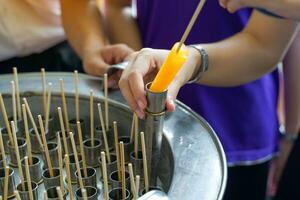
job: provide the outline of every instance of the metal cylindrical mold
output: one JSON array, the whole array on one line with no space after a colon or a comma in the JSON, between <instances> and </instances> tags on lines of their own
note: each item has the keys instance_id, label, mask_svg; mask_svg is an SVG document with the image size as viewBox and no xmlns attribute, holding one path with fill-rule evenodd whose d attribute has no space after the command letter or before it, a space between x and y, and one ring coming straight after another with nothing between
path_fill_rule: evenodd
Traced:
<instances>
[{"instance_id":1,"label":"metal cylindrical mold","mask_svg":"<svg viewBox=\"0 0 300 200\"><path fill-rule=\"evenodd\" d=\"M151 82L146 85L146 96L148 104L147 103L145 122L145 141L148 169L149 179L150 185L156 185L157 178L158 174L157 169L158 167L158 163L160 159L162 139L163 133L163 128L165 113L165 107L167 95L167 90L163 92L159 93L154 92L150 91Z\"/></svg>"},{"instance_id":2,"label":"metal cylindrical mold","mask_svg":"<svg viewBox=\"0 0 300 200\"><path fill-rule=\"evenodd\" d=\"M19 151L20 159L23 159L27 154L27 147L26 140L22 138L17 138L18 147ZM10 165L14 167L18 166L17 165L17 159L15 151L15 146L10 144L10 141L7 141L8 145L9 152L10 156Z\"/></svg>"},{"instance_id":3,"label":"metal cylindrical mold","mask_svg":"<svg viewBox=\"0 0 300 200\"><path fill-rule=\"evenodd\" d=\"M48 142L47 144L50 158L51 162L53 168L58 168L59 166L58 148L58 145L54 142ZM44 169L47 169L48 167L46 160L46 157L44 151L43 153L44 165Z\"/></svg>"},{"instance_id":4,"label":"metal cylindrical mold","mask_svg":"<svg viewBox=\"0 0 300 200\"><path fill-rule=\"evenodd\" d=\"M30 200L29 192L28 187L28 182L26 181L24 181L25 190L24 191L21 184L22 183L18 184L17 189L19 193L21 199L24 200ZM38 196L38 184L34 183L36 182L31 182L31 185L33 197L34 200L38 200L39 199Z\"/></svg>"},{"instance_id":5,"label":"metal cylindrical mold","mask_svg":"<svg viewBox=\"0 0 300 200\"><path fill-rule=\"evenodd\" d=\"M42 178L42 163L40 158L35 156L33 156L32 159L32 164L29 164L29 172L31 176L31 180L36 183L38 184L42 183L43 179ZM23 174L25 178L26 179L25 166L25 159L22 159L21 161Z\"/></svg>"},{"instance_id":6,"label":"metal cylindrical mold","mask_svg":"<svg viewBox=\"0 0 300 200\"><path fill-rule=\"evenodd\" d=\"M8 198L10 198L14 196L15 185L14 172L14 171L11 167L9 170L8 187ZM4 186L5 174L5 170L6 169L2 168L0 170L0 195L3 196L4 192Z\"/></svg>"},{"instance_id":7,"label":"metal cylindrical mold","mask_svg":"<svg viewBox=\"0 0 300 200\"><path fill-rule=\"evenodd\" d=\"M24 138L25 138L25 132L24 123L23 119L17 119L17 124L15 125L16 127L15 126L16 130L16 133L17 137ZM8 120L9 122L14 121L13 116L9 116L11 117L8 117Z\"/></svg>"},{"instance_id":8,"label":"metal cylindrical mold","mask_svg":"<svg viewBox=\"0 0 300 200\"><path fill-rule=\"evenodd\" d=\"M87 187L83 187L86 189L87 197L88 200L97 200L98 198L98 193L97 188L89 186ZM76 199L79 200L84 200L83 196L81 192L81 190L82 189L78 188L75 193Z\"/></svg>"},{"instance_id":9,"label":"metal cylindrical mold","mask_svg":"<svg viewBox=\"0 0 300 200\"><path fill-rule=\"evenodd\" d=\"M54 124L54 117L50 115L49 117L48 124L48 130L46 130L44 131L48 133L46 136L46 139L52 139L56 137L55 133ZM42 117L42 118L44 125L45 126L45 118L43 114ZM36 121L37 125L39 125L38 121L37 123ZM46 127L43 128L47 129L46 128Z\"/></svg>"},{"instance_id":10,"label":"metal cylindrical mold","mask_svg":"<svg viewBox=\"0 0 300 200\"><path fill-rule=\"evenodd\" d=\"M130 160L130 154L133 149L133 143L130 143L130 137L128 136L122 136L118 138L119 142L122 141L123 141L124 145L124 149L125 163L128 163Z\"/></svg>"},{"instance_id":11,"label":"metal cylindrical mold","mask_svg":"<svg viewBox=\"0 0 300 200\"><path fill-rule=\"evenodd\" d=\"M88 139L83 142L84 151L85 155L86 163L88 166L95 167L99 166L98 157L100 157L101 151L101 147L102 143L101 140L97 139L94 139L94 146L92 146L92 142L91 139Z\"/></svg>"},{"instance_id":12,"label":"metal cylindrical mold","mask_svg":"<svg viewBox=\"0 0 300 200\"><path fill-rule=\"evenodd\" d=\"M113 171L109 176L109 181L111 184L112 189L120 187L122 187L122 184L120 180L119 182L118 175L118 171ZM126 188L129 189L130 189L130 177L128 172L126 170L125 172L125 176Z\"/></svg>"},{"instance_id":13,"label":"metal cylindrical mold","mask_svg":"<svg viewBox=\"0 0 300 200\"><path fill-rule=\"evenodd\" d=\"M53 187L49 188L46 190L47 194L48 200L60 200L57 192L56 187ZM63 199L66 200L67 198L68 193L66 189L64 189Z\"/></svg>"},{"instance_id":14,"label":"metal cylindrical mold","mask_svg":"<svg viewBox=\"0 0 300 200\"><path fill-rule=\"evenodd\" d=\"M108 130L106 130L106 132L108 145L109 149L113 149L115 146L114 141L114 137L113 130L111 126L110 125ZM97 125L96 127L95 125L95 138L100 139L102 141L104 141L104 139L103 138L102 128L101 125ZM101 148L102 151L105 150L104 142Z\"/></svg>"},{"instance_id":15,"label":"metal cylindrical mold","mask_svg":"<svg viewBox=\"0 0 300 200\"><path fill-rule=\"evenodd\" d=\"M52 177L50 177L50 174L49 169L44 170L42 174L42 177L44 182L44 186L46 190L52 187L55 187L60 186L60 170L57 168L53 168L53 172L54 176Z\"/></svg>"},{"instance_id":16,"label":"metal cylindrical mold","mask_svg":"<svg viewBox=\"0 0 300 200\"><path fill-rule=\"evenodd\" d=\"M69 123L70 131L74 134L74 138L77 145L79 141L79 136L77 128L77 123L75 118L70 120L69 119ZM85 140L86 136L86 129L87 131L85 121L83 119L79 119L81 127L83 140Z\"/></svg>"},{"instance_id":17,"label":"metal cylindrical mold","mask_svg":"<svg viewBox=\"0 0 300 200\"><path fill-rule=\"evenodd\" d=\"M66 130L65 133L65 134L67 146L68 151L69 155L71 153L73 153L72 145L71 143L71 139L68 133L67 132ZM61 143L62 147L62 153L64 156L65 152L65 149L63 139L62 131L57 131L57 133L59 133Z\"/></svg>"},{"instance_id":18,"label":"metal cylindrical mold","mask_svg":"<svg viewBox=\"0 0 300 200\"><path fill-rule=\"evenodd\" d=\"M132 163L133 167L134 176L135 175L140 175L141 180L142 179L144 178L143 163L142 151L139 150L138 153L138 157L136 158L134 150L132 153L131 151L130 158L130 163Z\"/></svg>"},{"instance_id":19,"label":"metal cylindrical mold","mask_svg":"<svg viewBox=\"0 0 300 200\"><path fill-rule=\"evenodd\" d=\"M77 170L75 160L74 154L70 154L69 156L70 166L69 164L70 170L71 180L72 184L76 184L77 182L77 178L75 174L75 173ZM79 164L82 169L82 159L81 155L78 155Z\"/></svg>"},{"instance_id":20,"label":"metal cylindrical mold","mask_svg":"<svg viewBox=\"0 0 300 200\"><path fill-rule=\"evenodd\" d=\"M7 155L9 153L8 149L8 145L6 141L9 141L9 137L8 132L6 128L1 128L2 137L3 139L4 149Z\"/></svg>"},{"instance_id":21,"label":"metal cylindrical mold","mask_svg":"<svg viewBox=\"0 0 300 200\"><path fill-rule=\"evenodd\" d=\"M87 177L84 176L84 172L82 167L80 170L82 178L82 180L84 187L89 186L91 186L97 188L97 183L96 170L94 168L88 167L87 168ZM77 182L79 186L79 179L77 171L76 170L75 174L77 178Z\"/></svg>"},{"instance_id":22,"label":"metal cylindrical mold","mask_svg":"<svg viewBox=\"0 0 300 200\"><path fill-rule=\"evenodd\" d=\"M107 169L107 173L109 176L112 172L117 170L117 160L116 155L111 153L110 155L110 159L111 161L109 164L107 161L106 165ZM101 157L98 158L98 159L100 166L101 179L103 179L102 172L102 164Z\"/></svg>"},{"instance_id":23,"label":"metal cylindrical mold","mask_svg":"<svg viewBox=\"0 0 300 200\"><path fill-rule=\"evenodd\" d=\"M1 153L0 155L0 168L4 168L4 161Z\"/></svg>"},{"instance_id":24,"label":"metal cylindrical mold","mask_svg":"<svg viewBox=\"0 0 300 200\"><path fill-rule=\"evenodd\" d=\"M39 143L36 137L36 135L34 129L32 128L29 133L30 137L31 147L33 149L31 149L33 153L37 153L37 154L41 153L41 148ZM42 141L41 131L38 127L38 131L41 139ZM48 137L47 134L48 136L48 132L45 132L46 138Z\"/></svg>"},{"instance_id":25,"label":"metal cylindrical mold","mask_svg":"<svg viewBox=\"0 0 300 200\"><path fill-rule=\"evenodd\" d=\"M121 200L127 200L131 199L131 194L129 190L127 188L126 191L126 198L124 198L126 199L122 198L122 188L118 187L119 188L115 188L109 191L109 199L112 200L118 200L123 199Z\"/></svg>"}]
</instances>

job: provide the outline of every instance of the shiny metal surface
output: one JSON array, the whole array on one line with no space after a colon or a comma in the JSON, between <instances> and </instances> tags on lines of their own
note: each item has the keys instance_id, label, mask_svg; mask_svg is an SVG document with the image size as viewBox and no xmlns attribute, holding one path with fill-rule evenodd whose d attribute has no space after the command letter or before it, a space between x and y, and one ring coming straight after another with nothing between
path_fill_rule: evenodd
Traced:
<instances>
[{"instance_id":1,"label":"shiny metal surface","mask_svg":"<svg viewBox=\"0 0 300 200\"><path fill-rule=\"evenodd\" d=\"M184 199L195 200L201 199L206 200L211 200L222 199L223 194L226 182L227 172L225 156L220 143L213 130L206 121L186 106L177 101L177 107L175 113L167 113L164 124L163 133L161 160L159 166L159 176L163 189L167 194L169 199L176 200L180 200ZM51 113L56 120L57 118L56 106L61 106L59 83L59 79L63 78L65 82L65 89L70 120L75 117L74 107L75 107L73 73L47 73L47 82L53 82L53 93L52 98ZM39 73L31 73L27 74L19 74L20 89L22 96L26 96L33 112L35 116L42 113L41 94L42 89L40 75ZM119 91L112 91L109 93L110 117L111 121L118 120L119 135L128 135L130 131L130 126L132 117L132 113L126 104ZM93 89L95 97L95 111L97 108L96 103L103 103L103 94L101 90L102 82L100 78L84 75L80 75L79 85L81 117L85 120L89 120L89 109L84 109L89 107L89 89ZM11 75L0 75L0 91L3 95L8 115L11 115L11 101L10 80L14 77ZM4 127L1 112L0 114L0 126ZM98 116L95 114L95 121L99 121ZM89 133L88 126L86 132Z\"/></svg>"}]
</instances>

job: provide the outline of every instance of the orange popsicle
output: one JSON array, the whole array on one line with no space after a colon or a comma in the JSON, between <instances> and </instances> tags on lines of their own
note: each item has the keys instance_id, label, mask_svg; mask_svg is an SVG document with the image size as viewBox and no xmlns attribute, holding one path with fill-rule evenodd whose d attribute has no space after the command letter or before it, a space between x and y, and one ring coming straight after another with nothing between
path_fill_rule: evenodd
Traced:
<instances>
[{"instance_id":1,"label":"orange popsicle","mask_svg":"<svg viewBox=\"0 0 300 200\"><path fill-rule=\"evenodd\" d=\"M173 80L177 73L186 61L188 56L189 51L187 47L183 45L179 50L180 51L176 52L178 47L179 43L175 43L170 52L168 56L155 78L151 85L150 90L150 91L159 93L165 91L169 85Z\"/></svg>"}]
</instances>

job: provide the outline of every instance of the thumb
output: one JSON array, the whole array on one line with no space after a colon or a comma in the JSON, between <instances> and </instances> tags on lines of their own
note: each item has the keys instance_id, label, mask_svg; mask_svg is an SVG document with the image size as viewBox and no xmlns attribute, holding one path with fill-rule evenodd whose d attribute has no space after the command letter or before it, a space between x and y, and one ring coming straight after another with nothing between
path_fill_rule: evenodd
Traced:
<instances>
[{"instance_id":1,"label":"thumb","mask_svg":"<svg viewBox=\"0 0 300 200\"><path fill-rule=\"evenodd\" d=\"M175 80L169 85L168 90L168 95L166 103L167 110L171 112L175 111L175 106L176 108L174 101L176 100L180 87L181 89L181 84L180 84Z\"/></svg>"}]
</instances>

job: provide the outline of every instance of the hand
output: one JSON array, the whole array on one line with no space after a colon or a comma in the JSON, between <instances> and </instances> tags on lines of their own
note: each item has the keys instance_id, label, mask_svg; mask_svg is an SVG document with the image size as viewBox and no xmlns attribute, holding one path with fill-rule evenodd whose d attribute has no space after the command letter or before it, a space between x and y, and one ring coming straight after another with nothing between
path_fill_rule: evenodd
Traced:
<instances>
[{"instance_id":1,"label":"hand","mask_svg":"<svg viewBox=\"0 0 300 200\"><path fill-rule=\"evenodd\" d=\"M126 45L124 44L117 44L113 45L108 45L96 50L89 50L85 51L85 53L83 57L83 66L86 73L99 76L104 74L110 66L111 65L119 63L125 60L127 56L134 52L133 51L133 50ZM120 71L116 72L116 73L109 77L108 83L108 87L110 88L114 88L118 86L118 81L121 75Z\"/></svg>"},{"instance_id":2,"label":"hand","mask_svg":"<svg viewBox=\"0 0 300 200\"><path fill-rule=\"evenodd\" d=\"M146 83L152 81L162 65L169 53L169 50L163 50L151 49L147 48L135 53L130 56L129 61L129 65L124 71L119 82L119 86L124 97L128 103L128 104L138 116L140 118L144 118L144 111L147 106L147 102L144 89ZM190 47L188 58L186 62L177 74L175 78L169 86L168 89L168 96L166 104L167 110L174 111L175 109L174 99L176 99L179 90L186 82L190 80L196 67L198 67L201 60L201 57L198 51Z\"/></svg>"},{"instance_id":3,"label":"hand","mask_svg":"<svg viewBox=\"0 0 300 200\"><path fill-rule=\"evenodd\" d=\"M255 1L257 0L219 0L219 2L220 6L226 9L231 13L233 13L242 8L249 7L255 7L256 5Z\"/></svg>"}]
</instances>

